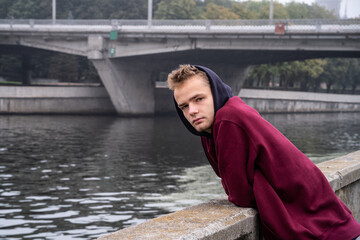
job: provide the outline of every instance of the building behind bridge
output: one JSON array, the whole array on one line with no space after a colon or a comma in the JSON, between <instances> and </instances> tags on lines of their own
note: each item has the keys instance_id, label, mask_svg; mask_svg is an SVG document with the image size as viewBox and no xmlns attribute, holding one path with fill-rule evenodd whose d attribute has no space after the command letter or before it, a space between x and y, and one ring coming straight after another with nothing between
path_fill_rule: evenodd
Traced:
<instances>
[{"instance_id":1,"label":"building behind bridge","mask_svg":"<svg viewBox=\"0 0 360 240\"><path fill-rule=\"evenodd\" d=\"M315 0L315 3L327 9L328 10L333 12L337 17L338 18L340 18L340 13L341 1L343 0Z\"/></svg>"}]
</instances>

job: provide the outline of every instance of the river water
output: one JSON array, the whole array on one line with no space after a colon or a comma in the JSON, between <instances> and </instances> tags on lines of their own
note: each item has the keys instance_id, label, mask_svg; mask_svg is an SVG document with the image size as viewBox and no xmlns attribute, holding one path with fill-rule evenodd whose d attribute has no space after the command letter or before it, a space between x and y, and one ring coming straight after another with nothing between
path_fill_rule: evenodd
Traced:
<instances>
[{"instance_id":1,"label":"river water","mask_svg":"<svg viewBox=\"0 0 360 240\"><path fill-rule=\"evenodd\" d=\"M208 165L198 138L190 134L174 115L151 118L123 118L104 116L0 116L0 239L92 239L116 230L143 222L149 219L224 195L219 182ZM263 116L280 130L297 146L315 162L327 160L360 149L360 113L328 113L326 114L269 114Z\"/></svg>"}]
</instances>

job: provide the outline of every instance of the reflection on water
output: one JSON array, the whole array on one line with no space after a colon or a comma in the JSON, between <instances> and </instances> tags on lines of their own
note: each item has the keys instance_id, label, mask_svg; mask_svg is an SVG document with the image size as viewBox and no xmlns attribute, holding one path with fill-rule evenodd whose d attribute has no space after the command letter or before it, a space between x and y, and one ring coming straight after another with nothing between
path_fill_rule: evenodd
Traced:
<instances>
[{"instance_id":1,"label":"reflection on water","mask_svg":"<svg viewBox=\"0 0 360 240\"><path fill-rule=\"evenodd\" d=\"M315 162L319 162L331 159L360 149L360 113L319 113L315 114L267 114L262 116L274 125L311 159Z\"/></svg>"},{"instance_id":2,"label":"reflection on water","mask_svg":"<svg viewBox=\"0 0 360 240\"><path fill-rule=\"evenodd\" d=\"M142 118L136 119L128 118L80 116L0 116L0 238L15 239L90 239L132 225L140 223L151 218L214 198L223 196L221 185L209 166L201 148L199 139L187 132L176 117ZM360 149L360 113L349 113L345 114L283 114L263 115L314 161L320 161Z\"/></svg>"}]
</instances>

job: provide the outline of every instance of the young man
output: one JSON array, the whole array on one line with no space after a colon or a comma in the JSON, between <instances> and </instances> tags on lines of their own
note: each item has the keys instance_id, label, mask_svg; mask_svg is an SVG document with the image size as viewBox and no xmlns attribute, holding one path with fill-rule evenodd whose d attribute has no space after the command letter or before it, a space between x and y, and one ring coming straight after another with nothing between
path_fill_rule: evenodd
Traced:
<instances>
[{"instance_id":1,"label":"young man","mask_svg":"<svg viewBox=\"0 0 360 240\"><path fill-rule=\"evenodd\" d=\"M300 151L284 136L253 109L248 106L238 97L233 97L230 87L223 83L219 77L211 70L202 66L181 65L178 69L171 72L168 77L168 84L174 95L174 100L177 111L183 123L192 133L201 137L201 142L207 157L216 174L220 177L228 199L236 205L243 207L252 207L258 209L263 228L265 239L301 240L306 239L353 240L360 235L360 224L355 220L350 211L337 197L322 172Z\"/></svg>"}]
</instances>

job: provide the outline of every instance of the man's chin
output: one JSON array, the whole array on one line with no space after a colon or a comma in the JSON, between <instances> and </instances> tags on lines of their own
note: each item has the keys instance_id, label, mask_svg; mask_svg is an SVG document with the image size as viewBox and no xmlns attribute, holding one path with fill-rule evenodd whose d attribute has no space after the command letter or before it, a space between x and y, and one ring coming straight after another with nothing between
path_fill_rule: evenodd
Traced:
<instances>
[{"instance_id":1,"label":"man's chin","mask_svg":"<svg viewBox=\"0 0 360 240\"><path fill-rule=\"evenodd\" d=\"M198 127L194 127L196 131L200 133L205 132L203 133L208 132L208 128L201 127L197 126Z\"/></svg>"},{"instance_id":2,"label":"man's chin","mask_svg":"<svg viewBox=\"0 0 360 240\"><path fill-rule=\"evenodd\" d=\"M201 127L197 126L193 126L197 132L202 133L200 132L204 132L204 129Z\"/></svg>"}]
</instances>

